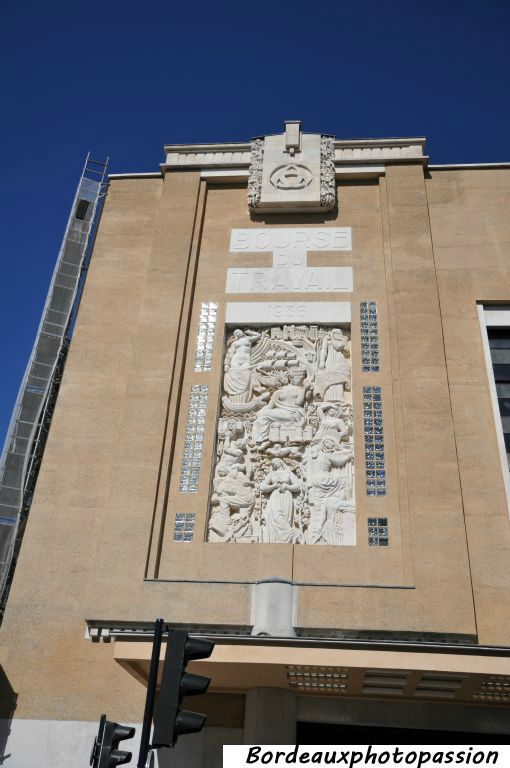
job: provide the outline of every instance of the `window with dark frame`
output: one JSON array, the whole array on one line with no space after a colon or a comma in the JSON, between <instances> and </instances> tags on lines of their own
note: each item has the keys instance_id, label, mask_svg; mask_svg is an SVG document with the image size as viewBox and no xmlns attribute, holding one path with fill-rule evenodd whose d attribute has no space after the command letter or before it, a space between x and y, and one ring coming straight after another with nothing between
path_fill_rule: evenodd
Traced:
<instances>
[{"instance_id":1,"label":"window with dark frame","mask_svg":"<svg viewBox=\"0 0 510 768\"><path fill-rule=\"evenodd\" d=\"M496 328L487 327L487 331L500 414L506 450L509 469L510 469L510 327Z\"/></svg>"}]
</instances>

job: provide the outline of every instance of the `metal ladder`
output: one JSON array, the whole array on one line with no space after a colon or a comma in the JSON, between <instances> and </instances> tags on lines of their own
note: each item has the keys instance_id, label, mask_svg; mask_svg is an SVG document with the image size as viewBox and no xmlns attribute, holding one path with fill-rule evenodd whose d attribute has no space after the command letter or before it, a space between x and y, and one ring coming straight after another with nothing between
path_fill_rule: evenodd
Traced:
<instances>
[{"instance_id":1,"label":"metal ladder","mask_svg":"<svg viewBox=\"0 0 510 768\"><path fill-rule=\"evenodd\" d=\"M88 153L82 170L62 243L52 277L41 319L27 367L17 396L0 461L0 621L4 610L34 490L68 349L88 261L90 236L97 218L98 208L107 191L107 177L108 159L103 163L91 159Z\"/></svg>"}]
</instances>

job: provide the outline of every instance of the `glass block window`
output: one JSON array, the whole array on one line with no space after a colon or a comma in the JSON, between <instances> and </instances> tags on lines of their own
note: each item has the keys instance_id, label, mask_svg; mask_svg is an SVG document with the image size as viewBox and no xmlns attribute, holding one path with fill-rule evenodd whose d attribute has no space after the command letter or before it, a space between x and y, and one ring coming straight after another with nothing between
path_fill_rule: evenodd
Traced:
<instances>
[{"instance_id":1,"label":"glass block window","mask_svg":"<svg viewBox=\"0 0 510 768\"><path fill-rule=\"evenodd\" d=\"M198 485L204 437L206 411L207 407L208 385L192 385L190 394L183 454L179 484L179 493L197 493Z\"/></svg>"},{"instance_id":2,"label":"glass block window","mask_svg":"<svg viewBox=\"0 0 510 768\"><path fill-rule=\"evenodd\" d=\"M173 537L173 541L186 542L191 542L193 538L195 519L195 513L177 513L175 517Z\"/></svg>"},{"instance_id":3,"label":"glass block window","mask_svg":"<svg viewBox=\"0 0 510 768\"><path fill-rule=\"evenodd\" d=\"M377 372L380 370L379 363L379 345L377 315L377 306L375 301L365 301L360 303L361 355L361 364L363 372Z\"/></svg>"},{"instance_id":4,"label":"glass block window","mask_svg":"<svg viewBox=\"0 0 510 768\"><path fill-rule=\"evenodd\" d=\"M364 386L363 391L363 405L364 427L366 486L367 496L386 496L386 485L382 409L381 386Z\"/></svg>"},{"instance_id":5,"label":"glass block window","mask_svg":"<svg viewBox=\"0 0 510 768\"><path fill-rule=\"evenodd\" d=\"M510 327L494 328L488 327L487 331L497 396L507 457L508 465L510 469Z\"/></svg>"},{"instance_id":6,"label":"glass block window","mask_svg":"<svg viewBox=\"0 0 510 768\"><path fill-rule=\"evenodd\" d=\"M369 546L388 546L388 523L387 518L377 517L370 517L368 520L368 542Z\"/></svg>"},{"instance_id":7,"label":"glass block window","mask_svg":"<svg viewBox=\"0 0 510 768\"><path fill-rule=\"evenodd\" d=\"M211 371L212 357L216 320L217 310L217 304L212 302L206 302L201 304L199 324L197 335L194 368L194 372L207 372Z\"/></svg>"}]
</instances>

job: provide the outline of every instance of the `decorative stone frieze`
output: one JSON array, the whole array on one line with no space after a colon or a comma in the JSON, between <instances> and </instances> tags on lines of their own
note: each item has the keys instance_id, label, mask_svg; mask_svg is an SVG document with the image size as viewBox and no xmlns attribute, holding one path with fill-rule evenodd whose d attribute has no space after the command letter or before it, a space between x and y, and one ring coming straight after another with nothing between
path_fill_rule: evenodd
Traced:
<instances>
[{"instance_id":1,"label":"decorative stone frieze","mask_svg":"<svg viewBox=\"0 0 510 768\"><path fill-rule=\"evenodd\" d=\"M335 161L335 154L333 137L321 136L321 154L320 177L320 198L321 206L328 208L332 208L336 203Z\"/></svg>"},{"instance_id":2,"label":"decorative stone frieze","mask_svg":"<svg viewBox=\"0 0 510 768\"><path fill-rule=\"evenodd\" d=\"M250 173L248 181L248 205L250 209L257 209L261 205L262 174L264 150L264 139L261 138L252 140L251 147L251 152Z\"/></svg>"},{"instance_id":3,"label":"decorative stone frieze","mask_svg":"<svg viewBox=\"0 0 510 768\"><path fill-rule=\"evenodd\" d=\"M208 540L214 542L352 545L356 543L353 468L350 344L350 337L345 330L314 325L282 325L264 329L236 329L228 339L224 366L223 387L208 528Z\"/></svg>"}]
</instances>

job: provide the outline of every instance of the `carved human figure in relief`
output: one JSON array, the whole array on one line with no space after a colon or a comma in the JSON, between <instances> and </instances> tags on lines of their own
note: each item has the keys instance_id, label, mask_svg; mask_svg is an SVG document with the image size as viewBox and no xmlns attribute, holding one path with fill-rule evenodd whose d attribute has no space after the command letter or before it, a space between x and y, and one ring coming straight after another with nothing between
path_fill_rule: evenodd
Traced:
<instances>
[{"instance_id":1,"label":"carved human figure in relief","mask_svg":"<svg viewBox=\"0 0 510 768\"><path fill-rule=\"evenodd\" d=\"M263 541L267 543L296 543L300 541L301 535L298 529L294 527L295 500L294 496L300 493L301 489L299 480L295 474L289 470L281 459L276 458L271 461L271 469L261 483L260 488L261 493L270 495L263 512Z\"/></svg>"},{"instance_id":2,"label":"carved human figure in relief","mask_svg":"<svg viewBox=\"0 0 510 768\"><path fill-rule=\"evenodd\" d=\"M279 443L275 443L271 446L265 448L265 453L273 457L278 458L282 458L290 456L293 457L299 457L301 453L299 448L295 446L283 446Z\"/></svg>"},{"instance_id":3,"label":"carved human figure in relief","mask_svg":"<svg viewBox=\"0 0 510 768\"><path fill-rule=\"evenodd\" d=\"M316 543L320 540L323 528L327 520L334 520L336 512L345 502L349 508L352 492L351 463L353 459L352 446L338 443L326 437L319 446L315 446L311 450L310 485L309 498L313 503L314 511L308 528L307 543ZM335 537L331 532L331 525L329 525L330 539ZM331 541L327 543L342 543L337 541Z\"/></svg>"},{"instance_id":4,"label":"carved human figure in relief","mask_svg":"<svg viewBox=\"0 0 510 768\"><path fill-rule=\"evenodd\" d=\"M244 472L248 475L251 468L247 467L245 463L245 456L246 440L243 438L232 440L229 432L227 432L220 461L217 465L216 470L217 475L219 468L226 468L227 472L234 467Z\"/></svg>"},{"instance_id":5,"label":"carved human figure in relief","mask_svg":"<svg viewBox=\"0 0 510 768\"><path fill-rule=\"evenodd\" d=\"M336 498L325 500L327 501L315 508L314 513L310 521L306 534L306 543L311 544L318 544L341 545L343 543L343 528L340 515L341 505Z\"/></svg>"},{"instance_id":6,"label":"carved human figure in relief","mask_svg":"<svg viewBox=\"0 0 510 768\"><path fill-rule=\"evenodd\" d=\"M353 455L351 446L346 444L340 444L333 440L328 438L323 440L320 446L315 446L311 451L311 461L309 497L313 504L313 513L308 528L306 539L307 543L341 544L343 536L342 526L339 519L339 512L353 513L354 507L352 501L352 467Z\"/></svg>"},{"instance_id":7,"label":"carved human figure in relief","mask_svg":"<svg viewBox=\"0 0 510 768\"><path fill-rule=\"evenodd\" d=\"M318 358L318 368L315 381L315 392L325 401L331 401L338 402L344 400L344 390L350 386L350 372L346 359L349 355L349 340L340 329L332 329L323 336L320 344Z\"/></svg>"},{"instance_id":8,"label":"carved human figure in relief","mask_svg":"<svg viewBox=\"0 0 510 768\"><path fill-rule=\"evenodd\" d=\"M271 425L276 424L282 427L302 427L306 421L306 416L304 406L307 388L303 384L305 371L295 371L290 377L290 382L273 393L268 404L258 412L253 428L253 438L256 443L269 443L270 429Z\"/></svg>"},{"instance_id":9,"label":"carved human figure in relief","mask_svg":"<svg viewBox=\"0 0 510 768\"><path fill-rule=\"evenodd\" d=\"M314 490L314 501L334 496L340 499L348 499L352 495L350 485L350 478L348 473L345 469L353 459L352 447L347 444L340 444L328 438L323 440L321 445L311 449L311 484ZM337 471L341 468L345 471Z\"/></svg>"},{"instance_id":10,"label":"carved human figure in relief","mask_svg":"<svg viewBox=\"0 0 510 768\"><path fill-rule=\"evenodd\" d=\"M231 345L225 361L224 370L224 389L233 403L246 403L250 401L252 393L252 382L251 349L253 344L261 338L261 334L249 329L245 331L238 329L233 332L235 338Z\"/></svg>"},{"instance_id":11,"label":"carved human figure in relief","mask_svg":"<svg viewBox=\"0 0 510 768\"><path fill-rule=\"evenodd\" d=\"M238 467L235 465L228 469L224 466L218 468L218 477L214 484L214 491L211 498L211 503L219 508L211 515L209 539L219 541L228 541L249 534L250 522L250 516L255 504L255 496L254 485Z\"/></svg>"},{"instance_id":12,"label":"carved human figure in relief","mask_svg":"<svg viewBox=\"0 0 510 768\"><path fill-rule=\"evenodd\" d=\"M341 404L326 402L317 406L316 411L319 421L319 425L317 431L314 436L313 442L319 442L328 437L339 441L347 439L351 431L349 423L348 403Z\"/></svg>"}]
</instances>

